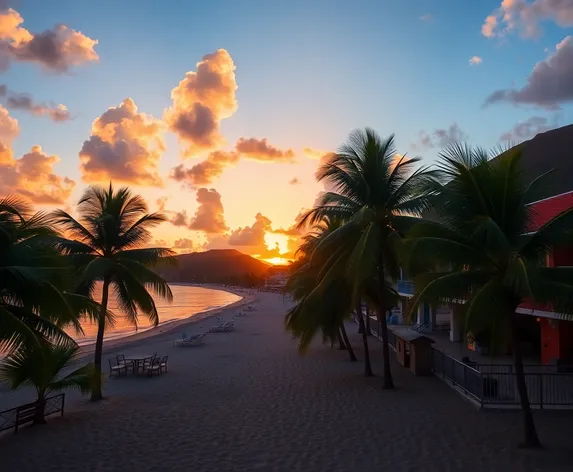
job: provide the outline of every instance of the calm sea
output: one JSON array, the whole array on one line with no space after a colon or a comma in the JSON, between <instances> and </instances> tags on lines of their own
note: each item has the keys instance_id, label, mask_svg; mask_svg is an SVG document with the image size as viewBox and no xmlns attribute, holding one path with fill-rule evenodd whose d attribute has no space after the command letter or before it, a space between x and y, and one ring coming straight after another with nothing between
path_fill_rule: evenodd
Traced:
<instances>
[{"instance_id":1,"label":"calm sea","mask_svg":"<svg viewBox=\"0 0 573 472\"><path fill-rule=\"evenodd\" d=\"M159 315L160 326L178 320L188 318L198 313L222 307L239 301L241 297L224 291L193 286L177 285L170 285L173 295L173 302L170 304L163 300L156 298L156 304ZM114 339L127 336L150 329L152 326L146 316L140 316L137 329L126 321L118 308L116 300L113 296L113 290L110 290L110 298L108 307L116 316L116 323L114 327L106 329L105 339ZM82 325L85 335L79 337L75 333L69 332L80 345L93 343L97 334L97 324L87 322ZM93 295L97 301L101 301L101 288Z\"/></svg>"}]
</instances>

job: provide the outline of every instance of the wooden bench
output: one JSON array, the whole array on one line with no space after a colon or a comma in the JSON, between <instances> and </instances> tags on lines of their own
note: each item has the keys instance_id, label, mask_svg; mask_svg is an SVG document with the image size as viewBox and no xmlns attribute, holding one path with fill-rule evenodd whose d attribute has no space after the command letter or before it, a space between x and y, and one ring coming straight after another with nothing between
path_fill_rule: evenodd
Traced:
<instances>
[{"instance_id":1,"label":"wooden bench","mask_svg":"<svg viewBox=\"0 0 573 472\"><path fill-rule=\"evenodd\" d=\"M36 402L33 402L0 412L0 432L5 431L13 428L16 435L17 434L20 426L33 423L35 414ZM45 401L44 416L48 416L59 412L62 417L64 413L65 393L60 394L48 397Z\"/></svg>"}]
</instances>

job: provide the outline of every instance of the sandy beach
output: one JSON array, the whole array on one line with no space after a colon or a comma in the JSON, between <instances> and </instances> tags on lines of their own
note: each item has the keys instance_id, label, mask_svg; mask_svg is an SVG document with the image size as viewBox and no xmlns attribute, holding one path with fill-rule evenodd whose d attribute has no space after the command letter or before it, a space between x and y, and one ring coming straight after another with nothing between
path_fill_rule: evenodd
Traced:
<instances>
[{"instance_id":1,"label":"sandy beach","mask_svg":"<svg viewBox=\"0 0 573 472\"><path fill-rule=\"evenodd\" d=\"M106 378L104 390L107 400L93 405L74 391L68 394L65 417L52 418L46 426L25 428L17 435L6 434L0 438L0 468L1 472L63 471L270 471L479 471L567 471L572 463L573 415L569 412L535 412L539 433L547 448L543 453L517 450L521 429L519 412L481 412L436 378L417 378L394 364L396 391L383 392L380 377L363 378L363 364L348 362L346 353L316 343L304 357L297 354L295 342L284 332L283 315L287 304L281 295L255 291L256 300L242 301L256 306L258 310L238 320L236 332L207 335L207 344L199 348L179 348L172 346L180 330L206 329L213 323L207 319L105 348L104 358L117 353L156 352L169 355L169 373L153 378ZM0 392L0 410L31 399L32 391ZM380 375L382 366L380 343L371 338L374 373ZM356 326L349 324L350 338L362 359ZM239 308L231 307L220 313L229 318Z\"/></svg>"}]
</instances>

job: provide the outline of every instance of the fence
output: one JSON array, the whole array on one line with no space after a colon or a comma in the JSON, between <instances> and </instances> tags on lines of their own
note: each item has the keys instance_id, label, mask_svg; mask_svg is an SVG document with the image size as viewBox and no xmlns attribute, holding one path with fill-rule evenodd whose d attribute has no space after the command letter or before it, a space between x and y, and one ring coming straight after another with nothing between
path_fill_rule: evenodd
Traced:
<instances>
[{"instance_id":1,"label":"fence","mask_svg":"<svg viewBox=\"0 0 573 472\"><path fill-rule=\"evenodd\" d=\"M432 348L432 369L435 375L452 384L457 390L482 406L487 408L512 407L519 407L519 396L516 385L516 376L512 365L486 364L476 364L468 365L434 348ZM573 408L573 369L565 366L524 365L525 379L531 406L537 408ZM379 321L374 317L370 316L370 328L373 335L381 340L381 333ZM396 339L395 333L390 329L388 331L389 347L395 351Z\"/></svg>"},{"instance_id":2,"label":"fence","mask_svg":"<svg viewBox=\"0 0 573 472\"><path fill-rule=\"evenodd\" d=\"M517 390L515 373L512 365L468 365L453 358L433 348L432 353L432 367L435 374L455 386L458 390L478 403L483 407L514 407L519 406L519 395ZM525 379L529 400L532 407L542 408L555 407L573 407L573 374L555 372L547 366L534 365L526 365L525 370Z\"/></svg>"},{"instance_id":3,"label":"fence","mask_svg":"<svg viewBox=\"0 0 573 472\"><path fill-rule=\"evenodd\" d=\"M15 432L18 432L18 427L33 421L33 413L36 403L34 402L3 411L0 411L0 432L11 429L15 429ZM46 398L44 408L44 416L48 416L57 413L63 416L64 412L65 397L65 393L61 393Z\"/></svg>"}]
</instances>

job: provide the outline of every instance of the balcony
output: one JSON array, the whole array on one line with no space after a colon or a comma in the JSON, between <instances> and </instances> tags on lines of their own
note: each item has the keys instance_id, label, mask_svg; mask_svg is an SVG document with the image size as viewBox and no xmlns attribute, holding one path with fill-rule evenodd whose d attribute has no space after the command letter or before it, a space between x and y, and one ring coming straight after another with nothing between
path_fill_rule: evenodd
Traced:
<instances>
[{"instance_id":1,"label":"balcony","mask_svg":"<svg viewBox=\"0 0 573 472\"><path fill-rule=\"evenodd\" d=\"M398 280L396 286L397 284L396 288L399 294L403 295L412 296L414 295L414 283L410 281L402 280Z\"/></svg>"}]
</instances>

